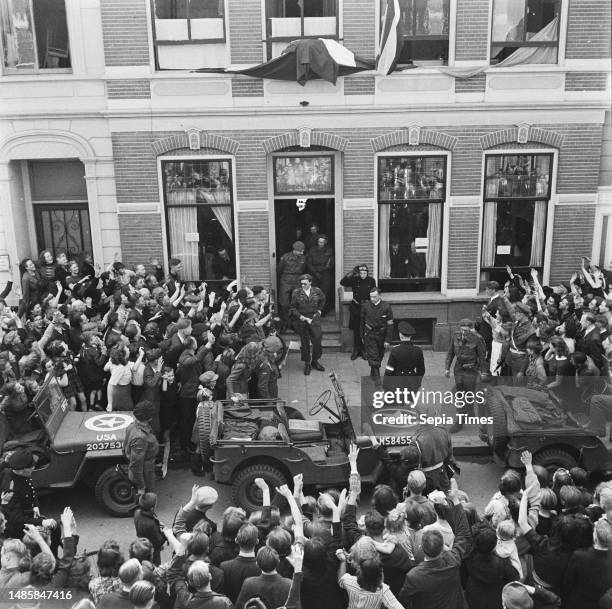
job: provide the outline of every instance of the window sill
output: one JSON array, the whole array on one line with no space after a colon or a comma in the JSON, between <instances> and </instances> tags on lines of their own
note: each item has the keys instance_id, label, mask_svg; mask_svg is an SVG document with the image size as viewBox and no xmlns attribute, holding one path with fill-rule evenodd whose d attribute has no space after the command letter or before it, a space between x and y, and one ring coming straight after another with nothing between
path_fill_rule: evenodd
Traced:
<instances>
[{"instance_id":1,"label":"window sill","mask_svg":"<svg viewBox=\"0 0 612 609\"><path fill-rule=\"evenodd\" d=\"M65 68L63 69L55 69L34 71L30 70L13 70L0 72L3 82L20 81L28 81L30 80L38 82L49 77L50 80L59 80L68 75L74 75L73 68ZM87 79L86 77L82 79Z\"/></svg>"}]
</instances>

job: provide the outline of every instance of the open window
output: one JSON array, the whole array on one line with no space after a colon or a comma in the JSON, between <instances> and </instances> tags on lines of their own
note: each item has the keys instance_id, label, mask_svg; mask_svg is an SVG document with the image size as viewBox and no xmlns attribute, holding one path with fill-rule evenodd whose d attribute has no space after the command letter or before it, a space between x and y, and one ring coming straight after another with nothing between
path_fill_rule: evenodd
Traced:
<instances>
[{"instance_id":1,"label":"open window","mask_svg":"<svg viewBox=\"0 0 612 609\"><path fill-rule=\"evenodd\" d=\"M491 44L491 65L510 66L527 63L544 64L558 63L559 25L561 0L494 0L493 5Z\"/></svg>"},{"instance_id":2,"label":"open window","mask_svg":"<svg viewBox=\"0 0 612 609\"><path fill-rule=\"evenodd\" d=\"M267 61L280 55L289 42L302 38L326 38L339 39L339 0L266 0L266 43Z\"/></svg>"},{"instance_id":3,"label":"open window","mask_svg":"<svg viewBox=\"0 0 612 609\"><path fill-rule=\"evenodd\" d=\"M2 43L3 65L5 72L36 72L45 70L65 70L71 68L70 49L65 4L65 0L1 0L0 5L0 19L2 30Z\"/></svg>"},{"instance_id":4,"label":"open window","mask_svg":"<svg viewBox=\"0 0 612 609\"><path fill-rule=\"evenodd\" d=\"M224 0L151 0L154 25L154 40L156 55L157 69L191 69L221 67L225 65L225 43L226 37Z\"/></svg>"},{"instance_id":5,"label":"open window","mask_svg":"<svg viewBox=\"0 0 612 609\"><path fill-rule=\"evenodd\" d=\"M443 210L446 194L446 155L428 156L399 156L379 157L378 162L379 255L378 264L379 283L385 291L439 291L440 287Z\"/></svg>"},{"instance_id":6,"label":"open window","mask_svg":"<svg viewBox=\"0 0 612 609\"><path fill-rule=\"evenodd\" d=\"M449 40L450 0L399 0L400 17L398 27L399 42L402 46L397 65L433 65L448 64ZM387 0L381 0L381 29L383 26Z\"/></svg>"},{"instance_id":7,"label":"open window","mask_svg":"<svg viewBox=\"0 0 612 609\"><path fill-rule=\"evenodd\" d=\"M483 233L481 259L481 282L495 280L503 284L507 278L506 265L524 275L533 267L542 275L544 256L548 205L550 198L553 154L499 154L486 156L486 171L484 193Z\"/></svg>"}]
</instances>

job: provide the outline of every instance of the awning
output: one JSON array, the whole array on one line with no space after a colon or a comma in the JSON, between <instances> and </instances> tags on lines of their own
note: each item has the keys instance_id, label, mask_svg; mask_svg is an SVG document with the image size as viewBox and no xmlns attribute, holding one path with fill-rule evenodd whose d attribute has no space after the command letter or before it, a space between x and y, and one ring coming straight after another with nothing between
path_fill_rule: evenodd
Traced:
<instances>
[{"instance_id":1,"label":"awning","mask_svg":"<svg viewBox=\"0 0 612 609\"><path fill-rule=\"evenodd\" d=\"M296 81L304 86L308 80L317 79L323 79L335 85L338 77L375 68L373 64L357 56L351 51L334 40L318 38L320 39L302 39L291 42L280 56L269 61L246 69L225 69L224 73L239 74L261 78L291 81ZM212 70L196 70L196 72L209 72Z\"/></svg>"}]
</instances>

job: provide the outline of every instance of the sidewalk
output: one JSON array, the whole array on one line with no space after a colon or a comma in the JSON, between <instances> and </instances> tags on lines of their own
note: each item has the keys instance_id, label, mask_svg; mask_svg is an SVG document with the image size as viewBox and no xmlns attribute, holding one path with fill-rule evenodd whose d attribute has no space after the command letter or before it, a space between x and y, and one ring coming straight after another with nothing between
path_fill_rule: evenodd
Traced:
<instances>
[{"instance_id":1,"label":"sidewalk","mask_svg":"<svg viewBox=\"0 0 612 609\"><path fill-rule=\"evenodd\" d=\"M326 368L325 372L312 371L308 377L304 375L299 351L291 350L286 365L282 371L282 377L279 381L279 397L286 400L287 404L300 410L306 418L313 418L329 422L329 414L324 410L313 417L309 417L308 410L326 389L334 390L328 373L335 371L348 400L351 417L357 435L360 435L361 413L361 379L369 375L370 370L366 361L360 358L354 361L350 360L350 353L332 352L324 352L321 363ZM426 373L423 383L423 389L449 391L453 388L453 378L444 379L445 352L436 352L424 349ZM453 446L467 452L471 449L481 455L486 446L478 437L477 426L466 426L458 433L453 435ZM443 413L452 414L456 411L450 405ZM387 355L380 369L383 374L387 357ZM329 403L332 410L335 408L332 396Z\"/></svg>"}]
</instances>

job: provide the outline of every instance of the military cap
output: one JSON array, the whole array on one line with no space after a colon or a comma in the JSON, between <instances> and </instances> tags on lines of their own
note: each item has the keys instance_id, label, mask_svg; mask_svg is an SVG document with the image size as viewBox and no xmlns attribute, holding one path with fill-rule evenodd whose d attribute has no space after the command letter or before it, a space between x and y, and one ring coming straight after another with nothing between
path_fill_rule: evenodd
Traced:
<instances>
[{"instance_id":1,"label":"military cap","mask_svg":"<svg viewBox=\"0 0 612 609\"><path fill-rule=\"evenodd\" d=\"M28 468L33 467L34 463L34 459L31 451L24 448L18 449L10 455L7 461L9 466L13 470L19 470Z\"/></svg>"},{"instance_id":2,"label":"military cap","mask_svg":"<svg viewBox=\"0 0 612 609\"><path fill-rule=\"evenodd\" d=\"M298 240L299 241L294 242L292 246L292 249L295 250L304 250L305 248L305 246L303 242Z\"/></svg>"},{"instance_id":3,"label":"military cap","mask_svg":"<svg viewBox=\"0 0 612 609\"><path fill-rule=\"evenodd\" d=\"M299 277L299 281L307 280L311 282L312 282L313 278L312 275L308 274L303 274Z\"/></svg>"},{"instance_id":4,"label":"military cap","mask_svg":"<svg viewBox=\"0 0 612 609\"><path fill-rule=\"evenodd\" d=\"M398 329L399 333L405 336L411 336L416 334L416 330L414 328L409 322L405 321L401 321L398 325Z\"/></svg>"}]
</instances>

